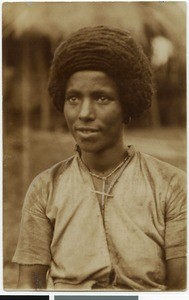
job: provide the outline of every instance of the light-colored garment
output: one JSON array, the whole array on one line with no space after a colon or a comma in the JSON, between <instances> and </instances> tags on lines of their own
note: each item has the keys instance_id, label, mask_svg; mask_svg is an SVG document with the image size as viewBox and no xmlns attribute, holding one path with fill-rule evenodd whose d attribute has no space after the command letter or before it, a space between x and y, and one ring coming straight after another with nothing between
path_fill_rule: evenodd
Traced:
<instances>
[{"instance_id":1,"label":"light-colored garment","mask_svg":"<svg viewBox=\"0 0 189 300\"><path fill-rule=\"evenodd\" d=\"M72 157L58 164L42 173L35 178L27 193L23 209L19 240L13 261L22 264L38 264L49 265L49 281L48 289L71 290L77 289L88 290L96 288L114 290L112 289L137 290L141 291L150 290L166 290L165 281L166 272L165 267L166 260L186 256L186 221L185 172L150 156L129 150L130 155L123 168L119 173L111 190L112 197L106 197L105 202L104 216L102 217L97 196L93 191L94 187L91 176L78 155Z\"/></svg>"}]
</instances>

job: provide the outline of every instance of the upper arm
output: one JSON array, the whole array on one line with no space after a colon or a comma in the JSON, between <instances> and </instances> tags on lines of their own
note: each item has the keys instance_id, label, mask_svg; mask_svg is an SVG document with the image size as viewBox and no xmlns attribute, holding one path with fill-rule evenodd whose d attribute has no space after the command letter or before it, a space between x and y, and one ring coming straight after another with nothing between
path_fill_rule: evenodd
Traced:
<instances>
[{"instance_id":1,"label":"upper arm","mask_svg":"<svg viewBox=\"0 0 189 300\"><path fill-rule=\"evenodd\" d=\"M46 289L46 275L49 267L45 265L19 265L19 274L18 285L18 289L28 290L35 289L35 290L42 289Z\"/></svg>"},{"instance_id":2,"label":"upper arm","mask_svg":"<svg viewBox=\"0 0 189 300\"><path fill-rule=\"evenodd\" d=\"M18 241L16 250L13 258L13 262L24 265L50 265L51 261L51 255L50 246L52 241L53 233L53 226L51 222L46 213L46 209L48 197L49 190L46 177L43 176L35 179L30 186L26 195L22 211L22 216Z\"/></svg>"},{"instance_id":3,"label":"upper arm","mask_svg":"<svg viewBox=\"0 0 189 300\"><path fill-rule=\"evenodd\" d=\"M173 176L173 177L169 185L169 189L167 195L166 203L165 226L165 255L167 261L173 259L186 257L186 191L185 176Z\"/></svg>"},{"instance_id":4,"label":"upper arm","mask_svg":"<svg viewBox=\"0 0 189 300\"><path fill-rule=\"evenodd\" d=\"M167 261L167 286L168 290L184 290L186 287L186 259L185 257L181 257L179 258L171 259Z\"/></svg>"},{"instance_id":5,"label":"upper arm","mask_svg":"<svg viewBox=\"0 0 189 300\"><path fill-rule=\"evenodd\" d=\"M180 177L174 176L171 181L169 187L169 191L167 201L166 211L165 238L165 254L166 258L167 286L168 290L182 290L186 288L186 189L185 176Z\"/></svg>"}]
</instances>

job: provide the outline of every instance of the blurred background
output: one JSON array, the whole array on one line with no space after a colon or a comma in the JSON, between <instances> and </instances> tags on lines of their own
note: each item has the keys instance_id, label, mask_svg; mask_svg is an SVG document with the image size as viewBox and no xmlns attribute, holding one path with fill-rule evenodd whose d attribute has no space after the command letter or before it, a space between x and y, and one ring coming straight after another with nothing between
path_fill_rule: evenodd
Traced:
<instances>
[{"instance_id":1,"label":"blurred background","mask_svg":"<svg viewBox=\"0 0 189 300\"><path fill-rule=\"evenodd\" d=\"M134 144L138 150L151 154L184 170L186 169L186 49L186 3L181 2L77 2L41 3L30 2L26 3L3 3L3 106L4 158L3 236L4 260L4 289L15 289L18 277L18 265L10 263L16 246L19 230L21 211L25 194L30 182L38 173L74 153L74 142L67 129L63 115L57 112L50 101L47 91L49 69L54 51L59 43L74 31L85 26L108 25L123 29L129 30L142 46L152 65L156 87L156 92L151 110L137 120L133 120L127 129L126 138L128 144Z\"/></svg>"}]
</instances>

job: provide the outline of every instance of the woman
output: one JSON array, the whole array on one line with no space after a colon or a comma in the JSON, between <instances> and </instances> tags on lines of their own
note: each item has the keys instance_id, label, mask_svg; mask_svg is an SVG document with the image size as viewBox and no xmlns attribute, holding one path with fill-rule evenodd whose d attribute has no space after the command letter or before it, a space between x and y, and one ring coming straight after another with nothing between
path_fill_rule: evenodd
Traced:
<instances>
[{"instance_id":1,"label":"woman","mask_svg":"<svg viewBox=\"0 0 189 300\"><path fill-rule=\"evenodd\" d=\"M108 27L99 26L79 30L58 47L53 60L49 85L49 92L57 108L64 113L69 128L77 144L75 155L45 171L35 178L29 189L24 203L19 241L13 260L20 265L19 288L26 289L42 289L75 290L73 289L87 290L102 289L117 290L160 291L170 289L185 289L185 244L185 177L184 172L166 163L160 161L148 155L136 152L132 146L125 146L124 129L131 117L137 117L150 107L153 92L151 71L146 57L128 32ZM48 278L46 284L46 273Z\"/></svg>"}]
</instances>

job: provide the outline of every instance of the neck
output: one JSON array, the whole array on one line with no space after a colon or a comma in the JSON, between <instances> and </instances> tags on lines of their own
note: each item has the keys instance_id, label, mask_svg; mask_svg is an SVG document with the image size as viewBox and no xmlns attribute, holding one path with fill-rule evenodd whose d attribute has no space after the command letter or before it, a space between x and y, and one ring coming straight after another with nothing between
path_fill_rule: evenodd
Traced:
<instances>
[{"instance_id":1,"label":"neck","mask_svg":"<svg viewBox=\"0 0 189 300\"><path fill-rule=\"evenodd\" d=\"M109 148L101 152L90 153L82 151L81 153L81 157L83 161L90 171L100 175L105 175L109 172L124 160L126 155L126 152L125 147L123 142L119 147L113 148L111 149Z\"/></svg>"}]
</instances>

